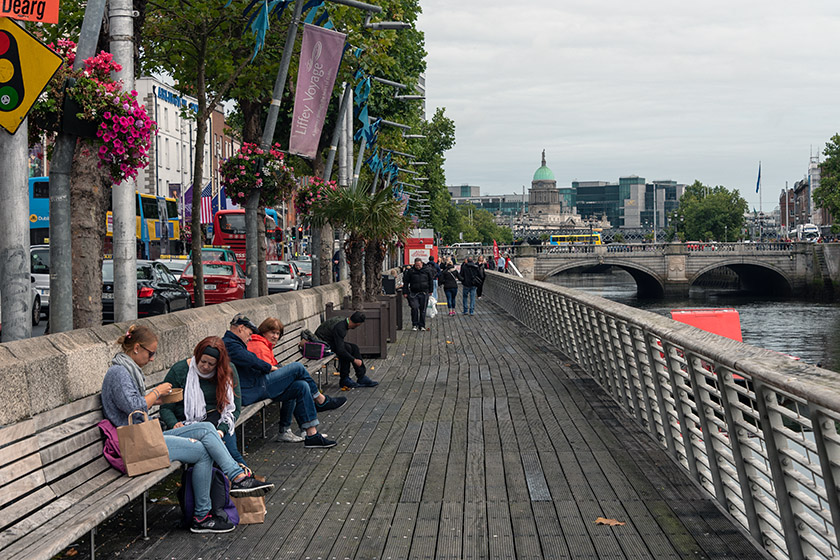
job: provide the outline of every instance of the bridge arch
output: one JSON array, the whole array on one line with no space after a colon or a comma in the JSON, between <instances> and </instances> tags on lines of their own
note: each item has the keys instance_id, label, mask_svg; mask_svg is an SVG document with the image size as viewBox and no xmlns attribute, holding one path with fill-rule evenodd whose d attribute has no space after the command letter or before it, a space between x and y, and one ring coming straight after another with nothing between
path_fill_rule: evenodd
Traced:
<instances>
[{"instance_id":1,"label":"bridge arch","mask_svg":"<svg viewBox=\"0 0 840 560\"><path fill-rule=\"evenodd\" d=\"M742 259L726 259L707 266L694 273L689 280L689 284L693 285L702 275L717 269L727 267L737 274L744 289L750 292L766 295L790 296L793 291L794 283L786 272L771 264L760 261L746 261Z\"/></svg>"},{"instance_id":2,"label":"bridge arch","mask_svg":"<svg viewBox=\"0 0 840 560\"><path fill-rule=\"evenodd\" d=\"M645 266L641 266L637 263L619 259L609 259L592 257L565 263L558 266L545 275L545 279L575 269L599 266L610 266L619 268L630 274L636 282L638 295L642 297L658 298L663 296L665 292L664 282L657 272Z\"/></svg>"}]
</instances>

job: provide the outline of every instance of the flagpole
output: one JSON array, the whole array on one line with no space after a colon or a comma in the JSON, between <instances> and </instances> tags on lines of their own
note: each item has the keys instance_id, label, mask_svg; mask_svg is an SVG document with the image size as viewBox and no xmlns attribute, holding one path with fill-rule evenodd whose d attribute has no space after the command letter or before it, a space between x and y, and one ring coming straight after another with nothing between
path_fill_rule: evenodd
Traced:
<instances>
[{"instance_id":1,"label":"flagpole","mask_svg":"<svg viewBox=\"0 0 840 560\"><path fill-rule=\"evenodd\" d=\"M759 161L759 168L757 185L757 189L759 196L759 243L763 240L762 224L763 212L762 200L761 191L761 161Z\"/></svg>"}]
</instances>

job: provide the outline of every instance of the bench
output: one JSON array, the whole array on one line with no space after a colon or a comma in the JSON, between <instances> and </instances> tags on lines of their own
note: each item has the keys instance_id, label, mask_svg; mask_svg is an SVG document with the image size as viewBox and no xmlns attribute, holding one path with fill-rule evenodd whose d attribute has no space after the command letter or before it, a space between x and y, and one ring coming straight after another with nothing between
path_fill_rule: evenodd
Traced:
<instances>
[{"instance_id":1,"label":"bench","mask_svg":"<svg viewBox=\"0 0 840 560\"><path fill-rule=\"evenodd\" d=\"M146 510L147 490L180 468L180 462L174 462L167 468L134 477L126 476L111 467L102 455L103 439L97 424L103 417L100 395L95 394L0 429L0 558L7 560L49 560L86 533L90 534L92 560L95 554L95 532L98 525L139 496L143 498L143 536L147 539L148 525ZM274 349L279 363L287 363L300 359L313 375L319 375L333 357L317 360L303 360L297 348L303 321L286 328L283 336ZM268 399L243 408L236 425L243 429L240 440L244 446L244 423L273 401ZM150 388L163 381L167 370L161 370L146 377ZM265 417L263 413L263 434L265 438Z\"/></svg>"},{"instance_id":2,"label":"bench","mask_svg":"<svg viewBox=\"0 0 840 560\"><path fill-rule=\"evenodd\" d=\"M99 395L93 395L38 415L19 423L0 429L0 537L0 556L6 560L48 560L89 531L93 559L95 527L137 497L144 497L143 523L144 539L147 535L146 499L147 490L179 468L180 462L174 462L167 468L135 477L126 476L111 467L102 455L103 439L97 424L103 417Z\"/></svg>"},{"instance_id":3,"label":"bench","mask_svg":"<svg viewBox=\"0 0 840 560\"><path fill-rule=\"evenodd\" d=\"M324 384L323 378L326 374L327 365L334 359L333 355L327 356L319 360L312 360L301 357L298 345L300 339L300 335L304 328L304 322L297 322L284 326L284 333L274 348L274 355L280 365L285 365L297 361L301 362L313 377L317 376L319 390ZM262 427L262 437L266 438L266 431L265 408L275 400L265 398L264 400L256 402L242 408L237 424L241 430L239 440L240 450L244 452L245 432L245 422L259 413L261 417Z\"/></svg>"}]
</instances>

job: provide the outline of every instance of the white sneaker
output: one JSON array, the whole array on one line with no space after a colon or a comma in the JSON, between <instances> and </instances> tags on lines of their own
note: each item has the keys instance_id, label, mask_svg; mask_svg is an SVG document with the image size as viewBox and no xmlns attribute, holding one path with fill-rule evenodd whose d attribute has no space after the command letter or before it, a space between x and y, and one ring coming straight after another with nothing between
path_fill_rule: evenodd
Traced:
<instances>
[{"instance_id":1,"label":"white sneaker","mask_svg":"<svg viewBox=\"0 0 840 560\"><path fill-rule=\"evenodd\" d=\"M304 441L304 437L297 436L296 434L292 432L291 428L287 428L284 432L278 435L276 439L281 442L298 443Z\"/></svg>"}]
</instances>

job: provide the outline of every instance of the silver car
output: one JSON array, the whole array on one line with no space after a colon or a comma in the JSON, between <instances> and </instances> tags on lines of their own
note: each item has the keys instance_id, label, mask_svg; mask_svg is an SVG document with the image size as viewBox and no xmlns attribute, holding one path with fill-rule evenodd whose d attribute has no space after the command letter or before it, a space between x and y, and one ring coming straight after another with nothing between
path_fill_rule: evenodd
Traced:
<instances>
[{"instance_id":1,"label":"silver car","mask_svg":"<svg viewBox=\"0 0 840 560\"><path fill-rule=\"evenodd\" d=\"M39 296L41 310L46 313L49 314L50 290L50 254L49 245L33 245L30 249L31 266L30 271L32 278L34 278L34 287Z\"/></svg>"},{"instance_id":2,"label":"silver car","mask_svg":"<svg viewBox=\"0 0 840 560\"><path fill-rule=\"evenodd\" d=\"M290 263L282 261L268 261L266 264L266 273L269 294L281 292L298 290L302 288L302 279L296 274L295 269Z\"/></svg>"},{"instance_id":3,"label":"silver car","mask_svg":"<svg viewBox=\"0 0 840 560\"><path fill-rule=\"evenodd\" d=\"M292 264L296 266L302 279L302 288L310 288L312 285L312 263L310 259L306 258L307 259L296 259L292 261Z\"/></svg>"}]
</instances>

